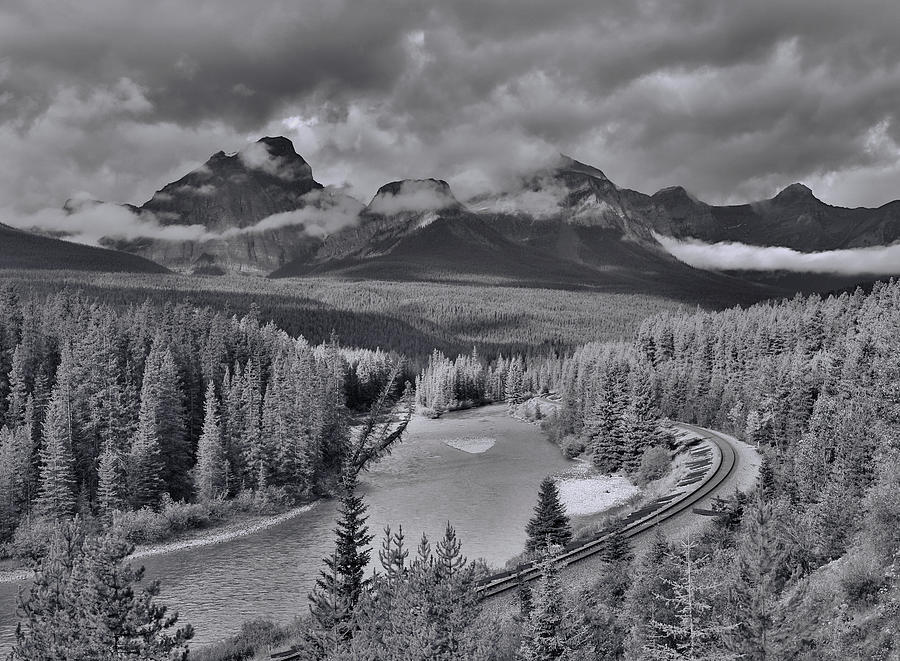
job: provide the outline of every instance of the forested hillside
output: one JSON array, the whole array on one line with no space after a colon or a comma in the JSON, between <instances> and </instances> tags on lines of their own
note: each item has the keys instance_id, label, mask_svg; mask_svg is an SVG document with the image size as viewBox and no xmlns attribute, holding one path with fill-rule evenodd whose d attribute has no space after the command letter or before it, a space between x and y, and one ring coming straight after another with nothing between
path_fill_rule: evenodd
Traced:
<instances>
[{"instance_id":1,"label":"forested hillside","mask_svg":"<svg viewBox=\"0 0 900 661\"><path fill-rule=\"evenodd\" d=\"M120 252L42 236L11 227L0 222L0 269L39 269L46 272L60 270L124 273L166 273L167 269L145 258Z\"/></svg>"},{"instance_id":2,"label":"forested hillside","mask_svg":"<svg viewBox=\"0 0 900 661\"><path fill-rule=\"evenodd\" d=\"M562 407L544 423L568 453L582 452L603 470L633 470L640 451L657 443L658 421L665 416L728 431L756 446L765 458L758 489L748 497L736 494L718 505L721 515L688 542L669 543L660 538L637 564L625 554L611 558L593 586L578 594L565 595L552 571L534 599L522 603L529 615L509 627L506 648L491 658L542 659L555 658L541 643L578 658L603 659L895 659L900 652L900 639L896 627L900 597L900 435L898 431L900 364L892 344L900 329L900 282L824 299L811 297L720 312L653 316L644 323L631 344L589 344L565 359L535 360L511 369L521 372L524 392L558 388ZM496 366L481 372L468 356L452 361L436 355L420 378L420 403L430 406L498 396L489 378ZM491 640L471 624L472 646ZM505 396L520 397L513 387ZM535 628L544 638L536 644Z\"/></svg>"},{"instance_id":3,"label":"forested hillside","mask_svg":"<svg viewBox=\"0 0 900 661\"><path fill-rule=\"evenodd\" d=\"M51 519L75 514L129 525L128 511L149 512L174 501L214 501L244 494L293 502L326 492L340 464L347 435L348 409L367 409L391 380L400 360L396 354L340 347L334 339L314 346L301 337L292 337L272 324L261 324L255 312L239 317L185 304L160 306L149 303L114 307L80 295L58 294L46 297L4 288L0 298L0 540L9 542L23 518L29 523L18 531L23 536L44 517Z\"/></svg>"},{"instance_id":4,"label":"forested hillside","mask_svg":"<svg viewBox=\"0 0 900 661\"><path fill-rule=\"evenodd\" d=\"M159 305L179 301L243 316L255 307L262 323L271 321L291 335L302 335L315 345L328 340L333 330L345 345L397 351L413 361L425 361L435 348L451 355L468 352L477 344L482 357L493 358L502 353L545 353L550 350L573 349L590 340L613 340L631 337L645 317L658 312L678 310L697 301L676 302L657 296L480 285L337 280L333 279L266 280L242 277L141 276L63 273L37 278L32 271L0 272L0 278L25 289L46 295L60 292L84 294L122 308L148 300Z\"/></svg>"},{"instance_id":5,"label":"forested hillside","mask_svg":"<svg viewBox=\"0 0 900 661\"><path fill-rule=\"evenodd\" d=\"M738 659L893 659L900 649L896 628L900 542L900 389L900 363L890 346L900 330L900 282L823 299L815 296L719 312L665 313L647 318L630 343L591 343L567 354L483 356L479 347L452 360L435 350L416 379L418 404L433 415L458 407L505 399L513 411L531 395L557 390L560 404L545 410L543 425L568 455L582 454L601 470L634 472L646 450L671 446L663 428L666 416L729 431L757 446L765 459L757 492L718 501L719 515L685 541L656 540L638 561L624 543L609 547L592 586L567 594L548 554L541 584L523 593L521 615L498 623L475 607L476 581L485 568L466 562L452 529L433 551L425 539L411 563L402 538L389 532L382 549L383 576L368 584L361 579L372 539L365 527L365 503L344 475L339 541L314 598L314 620L301 623L301 638L314 659L364 658L385 644L451 659ZM0 298L0 415L0 524L19 552L41 552L36 522L79 514L133 531L135 515L173 506L170 499L203 502L261 497L298 501L333 488L351 435L346 432L353 409L366 410L395 376L396 354L341 347L334 339L313 345L259 319L258 310L239 316L184 303L103 303L85 295L45 294L7 287Z\"/></svg>"}]
</instances>

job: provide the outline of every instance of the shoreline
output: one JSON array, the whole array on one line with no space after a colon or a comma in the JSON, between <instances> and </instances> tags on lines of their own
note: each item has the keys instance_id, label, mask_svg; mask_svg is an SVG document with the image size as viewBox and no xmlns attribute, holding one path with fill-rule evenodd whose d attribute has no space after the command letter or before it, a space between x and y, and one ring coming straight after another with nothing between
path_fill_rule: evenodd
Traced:
<instances>
[{"instance_id":1,"label":"shoreline","mask_svg":"<svg viewBox=\"0 0 900 661\"><path fill-rule=\"evenodd\" d=\"M235 521L201 531L194 531L178 539L135 547L134 552L126 558L126 562L162 555L177 551L215 545L251 535L283 523L311 510L318 505L318 501L295 507L281 513L252 518L248 521ZM23 567L0 570L0 584L29 580L34 575L32 571Z\"/></svg>"}]
</instances>

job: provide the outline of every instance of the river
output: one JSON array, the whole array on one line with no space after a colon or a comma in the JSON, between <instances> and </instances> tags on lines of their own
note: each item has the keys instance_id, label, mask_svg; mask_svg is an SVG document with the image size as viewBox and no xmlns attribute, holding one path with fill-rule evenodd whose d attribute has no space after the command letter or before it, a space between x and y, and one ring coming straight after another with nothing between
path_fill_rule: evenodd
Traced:
<instances>
[{"instance_id":1,"label":"river","mask_svg":"<svg viewBox=\"0 0 900 661\"><path fill-rule=\"evenodd\" d=\"M401 524L412 552L423 532L435 543L450 520L462 542L464 554L471 559L480 558L497 567L524 548L524 526L531 515L541 478L571 465L536 427L508 417L504 404L448 414L437 420L413 418L404 441L362 478L361 484L369 509L369 530L377 535L373 547L379 546L383 526ZM181 550L141 559L149 577L162 580L160 600L179 612L181 621L191 623L196 631L193 648L233 635L246 619L266 617L282 623L307 610L307 596L322 565L322 558L332 551L336 502L326 500L298 517L248 536L209 546ZM15 620L15 582L0 584L0 634L4 649L12 642ZM449 446L444 442L462 438L490 438L496 443L483 453L469 453Z\"/></svg>"}]
</instances>

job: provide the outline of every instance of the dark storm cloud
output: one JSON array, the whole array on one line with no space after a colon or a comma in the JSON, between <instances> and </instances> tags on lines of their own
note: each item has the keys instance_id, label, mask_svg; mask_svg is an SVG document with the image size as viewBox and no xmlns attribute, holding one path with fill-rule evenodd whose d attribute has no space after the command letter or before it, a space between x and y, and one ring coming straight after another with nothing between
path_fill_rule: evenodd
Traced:
<instances>
[{"instance_id":1,"label":"dark storm cloud","mask_svg":"<svg viewBox=\"0 0 900 661\"><path fill-rule=\"evenodd\" d=\"M255 130L283 105L319 91L339 97L385 88L402 71L406 57L402 35L425 13L425 4L401 0L308 2L209 0L143 2L114 0L89 0L78 4L37 0L12 3L13 7L0 11L0 41L4 58L14 63L20 92L30 92L19 105L26 113L47 108L57 85L88 87L128 78L143 88L157 118L189 123L211 118L227 120L246 130Z\"/></svg>"},{"instance_id":2,"label":"dark storm cloud","mask_svg":"<svg viewBox=\"0 0 900 661\"><path fill-rule=\"evenodd\" d=\"M617 183L649 192L676 183L711 202L764 198L791 181L804 181L822 198L835 203L876 205L900 196L895 183L900 179L900 41L896 37L900 6L895 0L764 0L731 4L712 0L557 0L405 0L247 3L234 0L150 3L92 0L77 4L48 0L19 0L0 8L0 154L7 177L0 185L0 208L34 210L84 190L104 199L138 202L218 149L236 150L258 135L282 132L291 137L321 182L351 185L358 198L368 199L381 183L399 178L447 178L460 198L512 181L516 174L541 168L563 152L602 168Z\"/></svg>"}]
</instances>

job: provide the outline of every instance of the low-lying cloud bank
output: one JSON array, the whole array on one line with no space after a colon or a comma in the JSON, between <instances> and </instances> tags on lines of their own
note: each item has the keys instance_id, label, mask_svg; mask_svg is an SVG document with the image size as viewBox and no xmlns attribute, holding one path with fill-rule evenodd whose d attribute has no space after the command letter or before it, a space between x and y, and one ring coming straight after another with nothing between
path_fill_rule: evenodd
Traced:
<instances>
[{"instance_id":1,"label":"low-lying cloud bank","mask_svg":"<svg viewBox=\"0 0 900 661\"><path fill-rule=\"evenodd\" d=\"M784 271L849 275L900 275L900 244L885 246L836 250L813 253L804 253L785 247L762 247L733 242L725 242L710 244L695 240L680 240L656 234L654 236L667 251L681 261L697 268L715 270Z\"/></svg>"},{"instance_id":2,"label":"low-lying cloud bank","mask_svg":"<svg viewBox=\"0 0 900 661\"><path fill-rule=\"evenodd\" d=\"M403 182L396 193L386 192L378 192L367 208L374 213L389 215L406 212L418 213L445 209L458 203L439 183L427 180L411 180Z\"/></svg>"},{"instance_id":3,"label":"low-lying cloud bank","mask_svg":"<svg viewBox=\"0 0 900 661\"><path fill-rule=\"evenodd\" d=\"M539 179L530 186L506 192L496 196L486 196L470 201L470 206L475 210L486 213L513 214L524 214L533 216L537 218L546 218L558 215L563 209L563 203L569 193L568 189L557 180L551 177L545 177Z\"/></svg>"},{"instance_id":4,"label":"low-lying cloud bank","mask_svg":"<svg viewBox=\"0 0 900 661\"><path fill-rule=\"evenodd\" d=\"M271 215L250 226L239 228L229 228L223 231L211 231L201 224L184 225L162 224L154 214L148 212L136 213L127 207L115 204L91 201L87 195L81 195L66 209L48 208L29 215L0 214L0 221L18 228L50 234L74 242L101 247L106 239L131 241L138 239L203 242L220 240L293 226L302 226L304 231L313 236L328 235L357 222L365 205L333 188L313 191L304 196L305 206L295 210Z\"/></svg>"}]
</instances>

